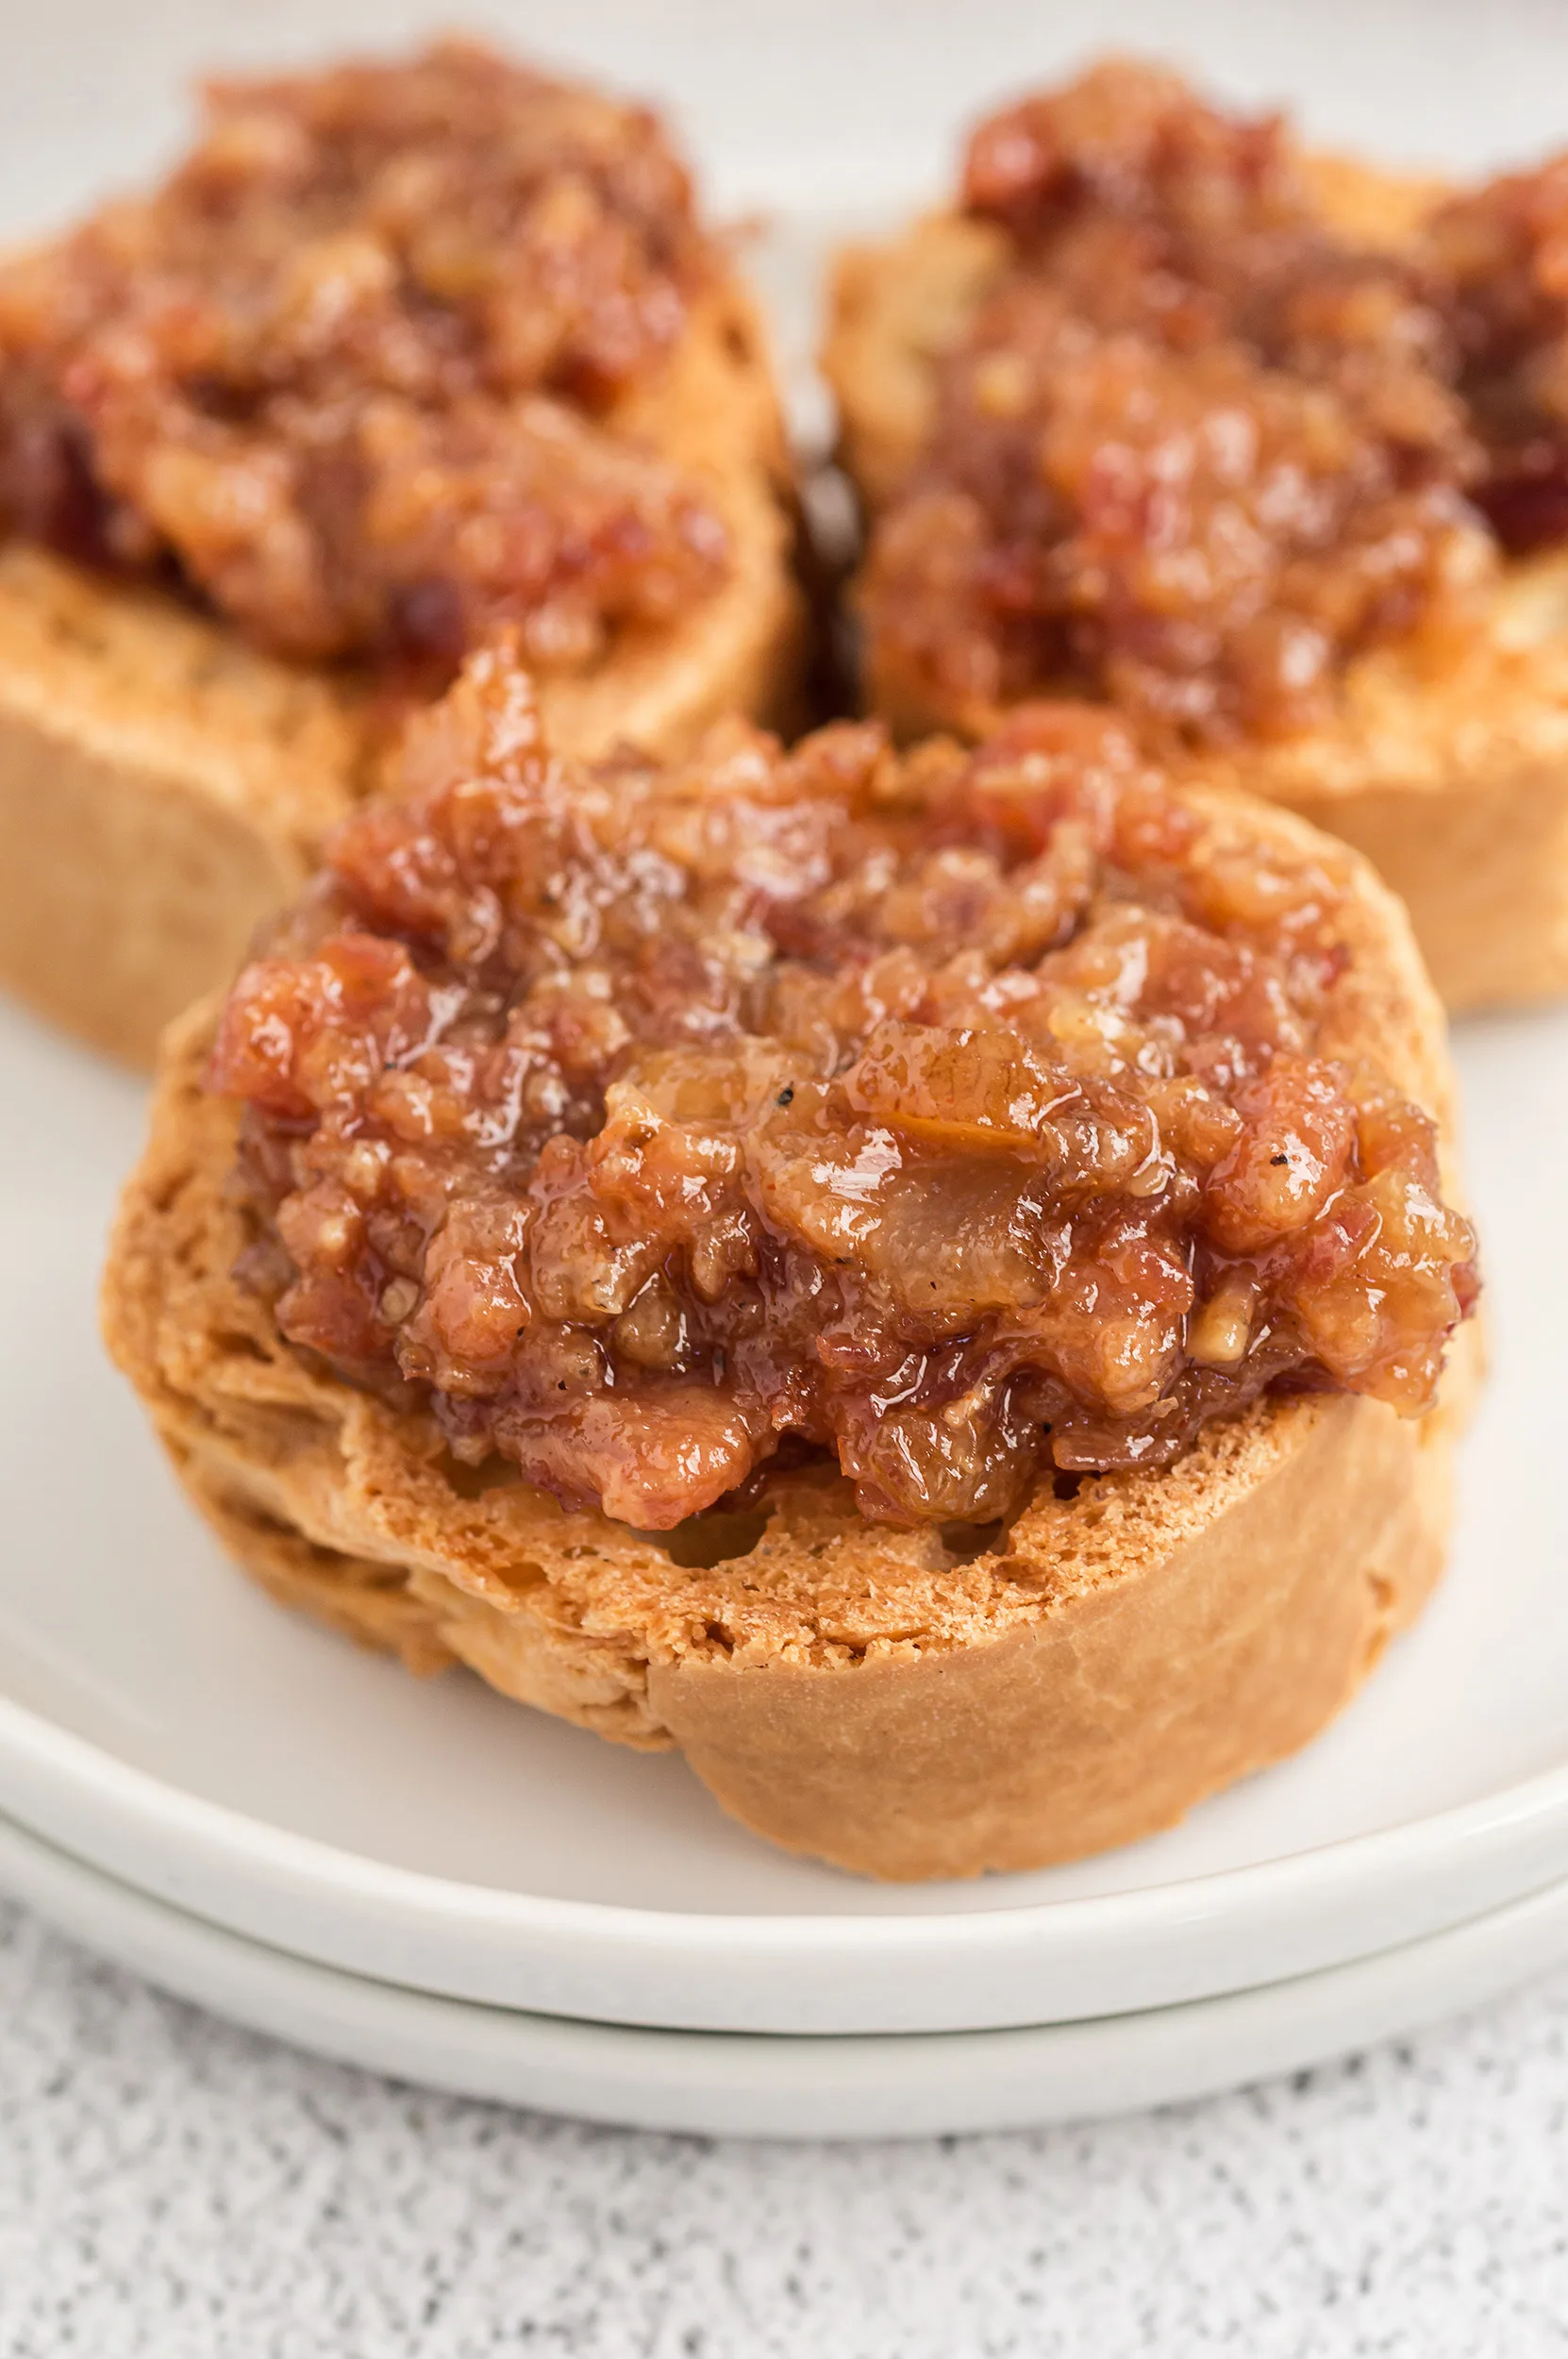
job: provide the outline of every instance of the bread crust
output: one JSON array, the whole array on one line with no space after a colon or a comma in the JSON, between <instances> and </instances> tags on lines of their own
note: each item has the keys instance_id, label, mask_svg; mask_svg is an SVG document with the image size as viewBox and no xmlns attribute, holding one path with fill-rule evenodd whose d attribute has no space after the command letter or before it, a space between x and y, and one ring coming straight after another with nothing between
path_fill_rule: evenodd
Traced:
<instances>
[{"instance_id":1,"label":"bread crust","mask_svg":"<svg viewBox=\"0 0 1568 2359\"><path fill-rule=\"evenodd\" d=\"M248 646L228 625L191 611L157 591L102 580L36 548L0 545L0 828L8 851L0 877L0 984L89 1043L135 1064L150 1064L163 1025L234 971L260 921L299 889L324 834L375 781L379 733L364 685L276 661ZM764 334L752 298L737 278L726 277L696 307L670 363L622 401L610 421L699 481L728 527L734 560L726 582L667 632L624 633L602 668L543 683L540 696L553 744L586 755L627 738L660 755L678 754L727 710L783 725L797 720L804 651L804 611L790 563L795 527L788 455Z\"/></svg>"},{"instance_id":2,"label":"bread crust","mask_svg":"<svg viewBox=\"0 0 1568 2359\"><path fill-rule=\"evenodd\" d=\"M1534 1002L1568 990L1568 552L1509 565L1462 642L1433 654L1390 645L1349 665L1330 722L1282 741L1240 748L1229 762L1237 784L1291 807L1361 850L1407 902L1432 977L1451 1011ZM887 243L849 248L836 261L823 365L840 406L842 457L871 518L890 502L918 460L933 422L937 367L1009 264L1009 241L996 226L946 212L920 220ZM1396 245L1450 190L1439 180L1387 175L1344 158L1316 157L1308 165L1329 217L1367 244ZM942 726L982 737L997 726L1000 709L938 710L909 678L870 668L866 700L906 739Z\"/></svg>"},{"instance_id":3,"label":"bread crust","mask_svg":"<svg viewBox=\"0 0 1568 2359\"><path fill-rule=\"evenodd\" d=\"M226 1189L238 1113L199 1087L215 1011L196 1009L168 1037L148 1149L124 1197L106 1274L103 1320L110 1352L137 1387L192 1497L237 1560L277 1596L425 1671L456 1658L509 1695L637 1748L678 1746L725 1809L772 1840L872 1876L909 1880L1041 1865L1132 1839L1174 1821L1208 1792L1302 1745L1353 1692L1387 1639L1417 1612L1443 1564L1453 1437L1476 1369L1473 1330L1454 1353L1442 1406L1417 1424L1362 1397L1260 1400L1244 1417L1209 1428L1169 1470L1098 1477L1063 1500L1046 1480L1011 1528L974 1555L950 1549L938 1531L896 1531L865 1523L838 1476L810 1470L775 1478L764 1510L649 1535L561 1506L500 1467L471 1473L451 1461L428 1414L397 1410L308 1364L279 1340L270 1311L231 1275L246 1231ZM1324 862L1344 880L1348 968L1330 996L1324 1052L1376 1057L1400 1089L1448 1120L1451 1089L1442 1017L1400 909L1365 866L1289 814L1220 791L1187 790L1222 840Z\"/></svg>"}]
</instances>

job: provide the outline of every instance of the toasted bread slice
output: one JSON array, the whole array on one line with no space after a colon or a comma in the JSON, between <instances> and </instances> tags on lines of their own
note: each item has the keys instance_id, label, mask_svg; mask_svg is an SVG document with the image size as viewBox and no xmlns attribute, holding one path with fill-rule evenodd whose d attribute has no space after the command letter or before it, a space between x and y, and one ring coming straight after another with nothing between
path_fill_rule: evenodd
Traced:
<instances>
[{"instance_id":1,"label":"toasted bread slice","mask_svg":"<svg viewBox=\"0 0 1568 2359\"><path fill-rule=\"evenodd\" d=\"M1124 1842L1174 1821L1206 1794L1304 1744L1355 1690L1389 1636L1416 1614L1443 1561L1452 1436L1476 1368L1474 1329L1462 1330L1441 1408L1415 1423L1363 1397L1266 1397L1238 1420L1211 1425L1169 1470L1093 1477L1066 1498L1046 1479L1010 1528L952 1547L939 1528L901 1531L865 1521L835 1470L776 1474L754 1513L707 1514L657 1536L561 1506L517 1477L490 1481L453 1462L431 1415L400 1411L307 1363L279 1338L270 1309L232 1275L248 1232L228 1185L238 1113L200 1086L214 1016L197 1009L168 1035L149 1148L125 1196L105 1280L105 1335L147 1407L190 1494L238 1561L275 1594L425 1671L456 1657L507 1694L633 1747L679 1747L726 1809L772 1840L880 1878L920 1879L1036 1866ZM1238 795L1188 789L1226 845L1322 862L1344 880L1344 970L1332 989L1320 1045L1326 1055L1376 1060L1396 1086L1447 1121L1450 1087L1443 1019L1400 907L1364 864L1290 814Z\"/></svg>"},{"instance_id":2,"label":"toasted bread slice","mask_svg":"<svg viewBox=\"0 0 1568 2359\"><path fill-rule=\"evenodd\" d=\"M1328 725L1235 755L1237 783L1293 808L1362 850L1407 902L1437 988L1451 1009L1528 1002L1568 990L1568 554L1511 564L1441 673L1426 655L1393 644L1353 662L1343 678L1337 713ZM840 405L842 455L871 519L891 501L918 460L932 427L938 362L961 341L979 305L1009 264L1009 243L1000 228L956 214L936 214L882 245L855 247L839 257L823 363ZM1447 191L1434 179L1388 176L1343 159L1317 158L1310 170L1329 215L1364 244L1397 245ZM996 710L940 711L909 676L872 663L865 685L868 704L909 738L939 726L984 736L998 722Z\"/></svg>"},{"instance_id":3,"label":"toasted bread slice","mask_svg":"<svg viewBox=\"0 0 1568 2359\"><path fill-rule=\"evenodd\" d=\"M162 1025L235 968L258 923L300 886L323 834L375 780L378 733L364 685L284 664L252 649L232 629L152 591L107 581L15 542L0 550L0 983L88 1042L134 1062L149 1063ZM621 635L599 669L543 682L541 696L556 744L586 753L627 738L663 754L681 751L721 712L737 710L770 722L794 719L803 649L803 607L790 569L794 523L784 437L763 332L749 295L733 277L703 299L670 363L619 405L610 422L689 474L708 492L729 528L733 566L724 586L664 631Z\"/></svg>"}]
</instances>

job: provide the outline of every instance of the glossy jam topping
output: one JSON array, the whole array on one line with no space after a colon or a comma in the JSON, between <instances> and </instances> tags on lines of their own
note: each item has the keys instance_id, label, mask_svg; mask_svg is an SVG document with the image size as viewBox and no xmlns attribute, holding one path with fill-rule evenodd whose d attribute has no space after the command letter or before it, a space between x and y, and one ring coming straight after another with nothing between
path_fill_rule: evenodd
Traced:
<instances>
[{"instance_id":1,"label":"glossy jam topping","mask_svg":"<svg viewBox=\"0 0 1568 2359\"><path fill-rule=\"evenodd\" d=\"M570 670L591 663L618 627L663 624L724 577L726 536L705 499L653 455L599 423L603 411L671 352L709 263L684 173L652 115L519 69L476 46L447 42L402 65L349 65L291 79L214 84L195 152L153 196L110 205L71 236L0 268L0 520L75 559L156 577L210 602L264 647L296 659L412 662L442 671L499 620L517 623L535 667Z\"/></svg>"},{"instance_id":2,"label":"glossy jam topping","mask_svg":"<svg viewBox=\"0 0 1568 2359\"><path fill-rule=\"evenodd\" d=\"M737 723L676 769L633 759L569 768L542 747L528 684L504 650L485 652L408 738L406 796L364 808L335 838L325 879L229 995L211 1065L211 1087L245 1101L241 1170L256 1230L242 1271L273 1298L282 1333L353 1380L430 1404L459 1460L500 1454L564 1500L658 1530L743 1489L779 1449L833 1451L874 1518L980 1522L1007 1514L1043 1472L1166 1464L1211 1419L1279 1386L1361 1390L1414 1413L1429 1403L1445 1337L1475 1297L1472 1234L1439 1196L1432 1124L1375 1072L1319 1053L1321 1022L1350 956L1332 876L1178 797L1115 721L1085 706L1033 707L973 755L942 742L897 761L875 726L828 727L790 751Z\"/></svg>"},{"instance_id":3,"label":"glossy jam topping","mask_svg":"<svg viewBox=\"0 0 1568 2359\"><path fill-rule=\"evenodd\" d=\"M1049 690L1109 696L1160 733L1198 743L1282 734L1323 719L1343 664L1379 644L1425 631L1434 644L1463 616L1463 590L1493 570L1498 549L1535 546L1568 532L1568 165L1493 186L1399 243L1362 248L1332 226L1278 120L1233 121L1205 105L1172 75L1118 61L983 123L970 143L962 190L967 211L1007 230L1010 260L939 375L937 423L923 462L875 534L862 595L875 661L886 683L967 724L1018 697Z\"/></svg>"},{"instance_id":4,"label":"glossy jam topping","mask_svg":"<svg viewBox=\"0 0 1568 2359\"><path fill-rule=\"evenodd\" d=\"M1463 391L1487 450L1487 467L1475 494L1502 541L1512 550L1534 550L1568 540L1568 157L1558 157L1532 173L1503 176L1439 210L1428 229L1430 249L1448 287Z\"/></svg>"}]
</instances>

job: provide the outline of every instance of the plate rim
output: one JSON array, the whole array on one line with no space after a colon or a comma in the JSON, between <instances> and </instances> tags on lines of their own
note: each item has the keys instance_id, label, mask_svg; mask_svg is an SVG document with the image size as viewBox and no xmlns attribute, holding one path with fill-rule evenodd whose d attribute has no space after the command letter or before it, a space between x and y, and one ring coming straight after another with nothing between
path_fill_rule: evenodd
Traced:
<instances>
[{"instance_id":1,"label":"plate rim","mask_svg":"<svg viewBox=\"0 0 1568 2359\"><path fill-rule=\"evenodd\" d=\"M1195 2099L1316 2064L1484 2002L1560 1964L1568 1947L1568 1881L1439 1933L1331 1968L1238 1992L1123 2016L955 2033L799 2039L647 2029L503 2009L406 1989L320 1964L213 1925L55 1847L0 1814L0 1884L64 1932L184 1999L304 2051L483 2101L522 2104L598 2122L666 2133L818 2139L979 2133L1090 2118Z\"/></svg>"},{"instance_id":2,"label":"plate rim","mask_svg":"<svg viewBox=\"0 0 1568 2359\"><path fill-rule=\"evenodd\" d=\"M1448 1928L1549 1884L1568 1867L1568 1766L1561 1765L1446 1810L1258 1863L1120 1892L920 1916L680 1911L521 1892L409 1868L288 1829L142 1768L36 1711L0 1695L0 1810L85 1862L244 1938L271 1939L340 1972L362 1970L358 1959L401 1936L405 1964L392 1980L451 1999L569 2013L559 1993L595 1986L594 1960L659 1962L730 1986L730 2006L634 2016L615 2005L599 2018L664 2029L868 2036L998 2030L1039 2019L1038 1977L1065 1970L1076 2000L1052 2003L1053 2022L1211 1998L1273 1979L1243 1941L1222 1983L1188 1972L1153 1999L1147 1976L1107 1980L1108 1961L1153 1954L1165 1963L1198 1937L1210 1949L1259 1920L1273 1930L1338 1915L1361 1925L1356 1938L1309 1941L1289 1972L1317 1972ZM893 1961L940 1984L943 1968L984 1963L989 1953L1013 1996L945 2021L905 2008L906 2019L867 2023L856 2012L857 1975L877 1985ZM792 2018L756 2019L768 1971L811 1962L850 1980L837 2013L805 2000ZM502 1999L481 1955L464 1988L428 1978L428 1940L459 1932L511 1966ZM346 1895L360 1932L345 1944L280 1932L341 1909ZM1414 1882L1431 1905L1399 1912L1400 1933L1387 1937L1389 1894ZM553 1999L515 1995L531 1983ZM1446 1869L1440 1899L1430 1870ZM227 1901L210 1899L212 1872Z\"/></svg>"}]
</instances>

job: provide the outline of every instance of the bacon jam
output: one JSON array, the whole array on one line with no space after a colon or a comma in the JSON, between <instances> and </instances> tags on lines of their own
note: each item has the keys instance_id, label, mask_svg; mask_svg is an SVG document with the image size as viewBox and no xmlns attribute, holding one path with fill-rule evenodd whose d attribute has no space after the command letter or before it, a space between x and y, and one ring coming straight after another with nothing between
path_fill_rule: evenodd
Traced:
<instances>
[{"instance_id":1,"label":"bacon jam","mask_svg":"<svg viewBox=\"0 0 1568 2359\"><path fill-rule=\"evenodd\" d=\"M1360 246L1333 225L1280 120L1234 120L1205 104L1172 75L1114 60L1061 91L1023 100L977 127L964 161L963 209L1006 233L1008 259L959 346L940 364L936 424L921 464L875 533L861 595L875 668L966 726L1024 695L1060 692L1109 697L1162 737L1199 744L1287 733L1323 719L1344 664L1376 645L1426 631L1438 648L1499 555L1568 536L1568 164L1488 188L1445 209L1405 243Z\"/></svg>"},{"instance_id":2,"label":"bacon jam","mask_svg":"<svg viewBox=\"0 0 1568 2359\"><path fill-rule=\"evenodd\" d=\"M673 769L627 754L584 768L550 757L527 681L505 647L483 651L407 738L405 793L357 812L330 844L324 878L227 998L209 1083L243 1105L239 1184L254 1230L241 1273L272 1299L282 1335L352 1380L432 1410L459 1463L505 1459L567 1503L655 1530L746 1493L779 1451L833 1453L871 1518L980 1524L1008 1514L1042 1477L1170 1463L1206 1423L1280 1388L1356 1390L1416 1414L1431 1403L1445 1339L1476 1292L1471 1230L1440 1197L1433 1124L1370 1066L1336 1062L1320 1043L1348 957L1343 882L1299 853L1242 837L1146 763L1121 723L1088 705L1036 705L972 754L939 741L900 761L876 725L832 725L793 749L737 723Z\"/></svg>"},{"instance_id":3,"label":"bacon jam","mask_svg":"<svg viewBox=\"0 0 1568 2359\"><path fill-rule=\"evenodd\" d=\"M1447 287L1464 395L1486 448L1487 465L1475 495L1505 547L1526 552L1568 541L1568 157L1558 157L1531 173L1505 176L1440 209L1429 227L1429 243Z\"/></svg>"},{"instance_id":4,"label":"bacon jam","mask_svg":"<svg viewBox=\"0 0 1568 2359\"><path fill-rule=\"evenodd\" d=\"M155 578L217 609L262 648L295 660L420 665L449 677L463 650L499 624L517 625L536 669L587 667L619 627L664 625L716 589L728 569L725 527L703 494L606 418L673 351L711 263L686 176L653 115L517 68L476 46L448 41L403 64L352 64L293 79L221 81L208 89L199 144L151 196L111 204L70 236L0 267L0 525L82 561Z\"/></svg>"}]
</instances>

